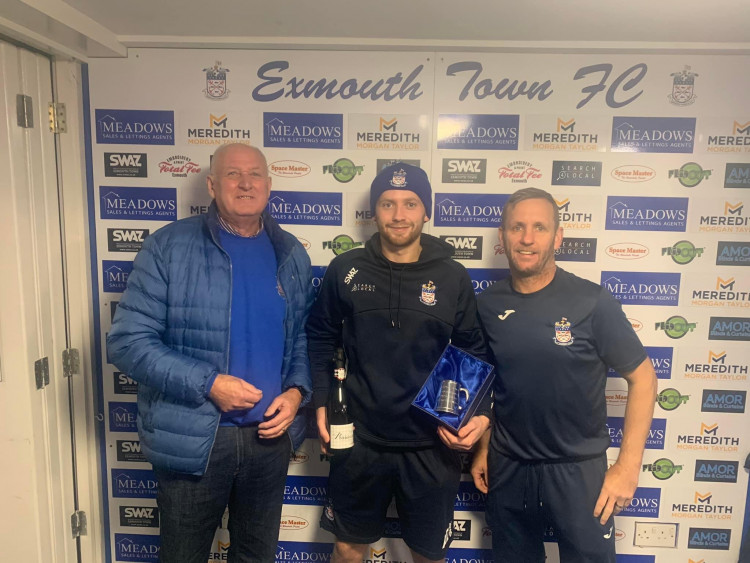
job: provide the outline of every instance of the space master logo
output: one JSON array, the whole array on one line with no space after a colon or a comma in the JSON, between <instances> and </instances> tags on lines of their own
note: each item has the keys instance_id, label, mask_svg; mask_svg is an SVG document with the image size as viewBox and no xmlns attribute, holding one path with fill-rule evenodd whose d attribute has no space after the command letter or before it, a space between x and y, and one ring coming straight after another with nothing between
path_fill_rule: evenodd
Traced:
<instances>
[{"instance_id":1,"label":"space master logo","mask_svg":"<svg viewBox=\"0 0 750 563\"><path fill-rule=\"evenodd\" d=\"M681 273L628 272L618 271L601 271L601 285L607 289L610 293L624 305L678 306Z\"/></svg>"},{"instance_id":2,"label":"space master logo","mask_svg":"<svg viewBox=\"0 0 750 563\"><path fill-rule=\"evenodd\" d=\"M654 418L651 425L648 436L646 440L645 449L656 449L660 450L664 449L666 429L666 419ZM622 442L624 427L624 417L607 417L607 427L610 438L610 447L620 447Z\"/></svg>"},{"instance_id":3,"label":"space master logo","mask_svg":"<svg viewBox=\"0 0 750 563\"><path fill-rule=\"evenodd\" d=\"M150 498L155 499L157 491L157 482L153 470L125 469L111 469L111 476L112 496L118 498Z\"/></svg>"},{"instance_id":4,"label":"space master logo","mask_svg":"<svg viewBox=\"0 0 750 563\"><path fill-rule=\"evenodd\" d=\"M264 132L264 147L273 147L304 148L323 149L343 149L343 114L291 113L264 112L263 122Z\"/></svg>"},{"instance_id":5,"label":"space master logo","mask_svg":"<svg viewBox=\"0 0 750 563\"><path fill-rule=\"evenodd\" d=\"M614 116L613 121L611 147L612 152L681 153L692 153L695 139L696 118L670 117L624 117Z\"/></svg>"},{"instance_id":6,"label":"space master logo","mask_svg":"<svg viewBox=\"0 0 750 563\"><path fill-rule=\"evenodd\" d=\"M117 561L132 562L152 562L156 563L159 559L160 539L159 535L131 534L122 534L116 533L114 542L115 544L115 558Z\"/></svg>"},{"instance_id":7,"label":"space master logo","mask_svg":"<svg viewBox=\"0 0 750 563\"><path fill-rule=\"evenodd\" d=\"M96 143L101 144L127 144L150 145L174 145L174 111L140 110L95 109L96 131Z\"/></svg>"},{"instance_id":8,"label":"space master logo","mask_svg":"<svg viewBox=\"0 0 750 563\"><path fill-rule=\"evenodd\" d=\"M480 227L495 228L500 226L503 207L509 196L508 194L475 194L437 193L435 197L434 225L452 227Z\"/></svg>"},{"instance_id":9,"label":"space master logo","mask_svg":"<svg viewBox=\"0 0 750 563\"><path fill-rule=\"evenodd\" d=\"M471 114L440 114L438 120L438 149L483 150L518 150L519 130L519 115Z\"/></svg>"},{"instance_id":10,"label":"space master logo","mask_svg":"<svg viewBox=\"0 0 750 563\"><path fill-rule=\"evenodd\" d=\"M100 219L140 220L173 221L177 219L177 197L175 188L126 187L116 186L100 186Z\"/></svg>"},{"instance_id":11,"label":"space master logo","mask_svg":"<svg viewBox=\"0 0 750 563\"><path fill-rule=\"evenodd\" d=\"M675 197L641 197L607 196L607 207L606 230L661 231L677 231L684 232L686 228L689 198Z\"/></svg>"},{"instance_id":12,"label":"space master logo","mask_svg":"<svg viewBox=\"0 0 750 563\"><path fill-rule=\"evenodd\" d=\"M274 191L271 195L268 204L268 209L272 217L280 223L337 226L342 226L342 194L327 192L308 192Z\"/></svg>"}]
</instances>

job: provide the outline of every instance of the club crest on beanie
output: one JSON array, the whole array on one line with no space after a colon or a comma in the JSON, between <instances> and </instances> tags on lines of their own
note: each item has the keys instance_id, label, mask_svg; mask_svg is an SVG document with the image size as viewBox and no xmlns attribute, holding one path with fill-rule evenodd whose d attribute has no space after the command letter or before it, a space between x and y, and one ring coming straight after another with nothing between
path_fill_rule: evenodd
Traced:
<instances>
[{"instance_id":1,"label":"club crest on beanie","mask_svg":"<svg viewBox=\"0 0 750 563\"><path fill-rule=\"evenodd\" d=\"M427 218L431 218L432 204L432 189L426 174L421 168L401 162L397 162L382 170L375 178L371 184L370 203L371 210L374 214L377 201L384 192L390 190L406 190L414 192L422 202L425 208Z\"/></svg>"}]
</instances>

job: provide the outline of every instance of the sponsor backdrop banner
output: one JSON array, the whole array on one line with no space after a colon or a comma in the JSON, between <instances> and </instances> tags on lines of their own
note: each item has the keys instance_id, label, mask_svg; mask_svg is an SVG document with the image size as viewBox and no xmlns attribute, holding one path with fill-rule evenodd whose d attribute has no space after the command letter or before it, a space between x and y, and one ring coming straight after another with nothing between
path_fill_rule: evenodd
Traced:
<instances>
[{"instance_id":1,"label":"sponsor backdrop banner","mask_svg":"<svg viewBox=\"0 0 750 563\"><path fill-rule=\"evenodd\" d=\"M425 168L434 186L434 210L425 230L454 246L478 293L508 275L506 256L497 236L504 203L513 191L531 185L549 190L556 201L565 238L556 258L562 267L605 287L617 298L648 351L659 378L659 394L634 503L616 519L618 562L737 561L742 536L748 476L742 466L750 448L750 411L747 407L750 327L750 121L747 103L749 57L697 56L329 52L131 49L126 60L93 60L89 66L89 192L98 343L103 495L105 499L109 561L157 561L159 548L155 477L142 455L135 427L137 383L108 362L104 342L135 256L146 237L169 222L205 212L210 201L204 184L212 152L224 142L258 145L267 155L273 187L269 211L310 253L317 288L332 257L363 245L375 230L369 206L368 186L377 172L397 159ZM333 537L317 527L326 494L328 468L311 423L306 442L291 458L276 561L329 560ZM491 535L484 517L485 497L472 486L468 455L457 499L450 561L491 561ZM620 374L607 374L608 426L612 441L608 457L614 463L622 438L627 386ZM383 539L370 546L366 559L386 562L410 559L393 506ZM216 536L210 560L225 560L230 541L225 519ZM559 561L554 530L549 529L546 545L549 561Z\"/></svg>"}]
</instances>

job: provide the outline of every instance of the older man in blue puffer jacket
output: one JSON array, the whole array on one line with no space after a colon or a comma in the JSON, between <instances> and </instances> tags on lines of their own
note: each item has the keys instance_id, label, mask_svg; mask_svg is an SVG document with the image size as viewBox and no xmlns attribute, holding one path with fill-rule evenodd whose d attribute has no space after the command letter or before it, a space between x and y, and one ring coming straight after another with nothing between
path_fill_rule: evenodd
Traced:
<instances>
[{"instance_id":1,"label":"older man in blue puffer jacket","mask_svg":"<svg viewBox=\"0 0 750 563\"><path fill-rule=\"evenodd\" d=\"M282 230L266 210L271 184L265 157L257 148L231 143L216 150L207 180L208 191L214 200L206 214L171 223L149 236L137 256L107 340L109 357L116 366L139 383L137 425L143 452L153 466L159 483L157 497L160 512L161 562L204 563L208 559L214 533L228 504L229 508L230 561L274 561L286 475L291 449L303 439L304 423L297 414L300 405L310 399L311 385L304 328L313 296L309 256L294 236Z\"/></svg>"}]
</instances>

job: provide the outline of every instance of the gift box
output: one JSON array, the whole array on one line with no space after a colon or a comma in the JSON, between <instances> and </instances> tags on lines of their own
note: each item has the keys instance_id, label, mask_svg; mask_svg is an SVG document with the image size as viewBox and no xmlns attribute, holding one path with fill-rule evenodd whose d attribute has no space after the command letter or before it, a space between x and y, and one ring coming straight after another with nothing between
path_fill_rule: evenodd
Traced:
<instances>
[{"instance_id":1,"label":"gift box","mask_svg":"<svg viewBox=\"0 0 750 563\"><path fill-rule=\"evenodd\" d=\"M474 414L485 395L489 392L495 375L493 366L477 358L450 344L445 349L411 405L426 413L456 433ZM457 413L447 411L453 405ZM455 389L450 393L450 386ZM454 384L443 382L456 382ZM450 399L451 394L455 399Z\"/></svg>"}]
</instances>

